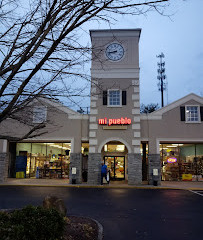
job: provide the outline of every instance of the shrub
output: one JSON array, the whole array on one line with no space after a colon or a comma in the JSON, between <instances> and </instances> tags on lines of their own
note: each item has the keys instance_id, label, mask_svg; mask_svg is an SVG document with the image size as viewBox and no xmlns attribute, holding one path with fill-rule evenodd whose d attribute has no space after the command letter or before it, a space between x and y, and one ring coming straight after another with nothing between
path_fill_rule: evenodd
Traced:
<instances>
[{"instance_id":1,"label":"shrub","mask_svg":"<svg viewBox=\"0 0 203 240\"><path fill-rule=\"evenodd\" d=\"M3 240L56 240L63 239L62 237L64 232L65 226L65 221L62 215L54 209L45 209L41 207L28 206L20 210L16 210L10 213L0 212L0 239Z\"/></svg>"}]
</instances>

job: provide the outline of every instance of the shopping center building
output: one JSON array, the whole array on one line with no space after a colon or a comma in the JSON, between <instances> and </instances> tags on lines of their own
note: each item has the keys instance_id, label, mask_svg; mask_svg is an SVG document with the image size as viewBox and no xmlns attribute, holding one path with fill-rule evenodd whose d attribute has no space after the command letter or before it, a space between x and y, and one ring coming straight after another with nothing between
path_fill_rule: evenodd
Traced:
<instances>
[{"instance_id":1,"label":"shopping center building","mask_svg":"<svg viewBox=\"0 0 203 240\"><path fill-rule=\"evenodd\" d=\"M121 30L94 30L90 31L92 45L91 90L90 114L81 114L70 109L58 102L48 99L38 98L31 104L28 119L36 124L45 122L46 126L42 134L31 139L26 139L20 142L14 141L15 137L19 138L29 131L29 127L12 119L8 119L1 124L0 135L6 135L10 134L12 138L8 140L4 139L0 140L0 176L1 182L11 177L42 178L60 178L69 179L70 184L87 182L92 185L100 184L101 176L101 163L105 162L110 172L111 181L118 181L123 180L130 185L137 185L147 180L149 184L161 184L161 181L203 181L203 98L192 93L154 112L147 114L140 114L139 41L141 29L123 29Z\"/></svg>"}]
</instances>

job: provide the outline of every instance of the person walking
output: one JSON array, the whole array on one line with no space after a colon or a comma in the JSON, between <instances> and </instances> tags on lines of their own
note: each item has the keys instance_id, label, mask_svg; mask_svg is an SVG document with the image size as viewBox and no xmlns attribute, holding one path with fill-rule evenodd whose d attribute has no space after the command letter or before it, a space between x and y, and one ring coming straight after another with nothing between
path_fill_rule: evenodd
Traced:
<instances>
[{"instance_id":1,"label":"person walking","mask_svg":"<svg viewBox=\"0 0 203 240\"><path fill-rule=\"evenodd\" d=\"M105 176L106 182L107 180L107 166L103 163L102 162L101 171L101 185L103 185L103 179Z\"/></svg>"}]
</instances>

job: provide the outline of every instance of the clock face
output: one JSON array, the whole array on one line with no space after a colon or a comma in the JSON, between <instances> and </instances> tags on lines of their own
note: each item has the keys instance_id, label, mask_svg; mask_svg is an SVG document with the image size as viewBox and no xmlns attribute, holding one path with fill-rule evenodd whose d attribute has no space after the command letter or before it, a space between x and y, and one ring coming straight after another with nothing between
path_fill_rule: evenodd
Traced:
<instances>
[{"instance_id":1,"label":"clock face","mask_svg":"<svg viewBox=\"0 0 203 240\"><path fill-rule=\"evenodd\" d=\"M116 43L111 43L113 44L108 45L106 49L106 54L107 58L113 61L117 61L121 59L124 55L124 49L120 44Z\"/></svg>"}]
</instances>

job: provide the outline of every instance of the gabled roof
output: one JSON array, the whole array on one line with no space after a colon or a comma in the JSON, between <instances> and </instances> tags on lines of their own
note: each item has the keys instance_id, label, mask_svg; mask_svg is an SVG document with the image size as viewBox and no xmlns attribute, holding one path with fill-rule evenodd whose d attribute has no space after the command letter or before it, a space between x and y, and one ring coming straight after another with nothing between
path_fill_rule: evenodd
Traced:
<instances>
[{"instance_id":1,"label":"gabled roof","mask_svg":"<svg viewBox=\"0 0 203 240\"><path fill-rule=\"evenodd\" d=\"M41 101L50 105L62 111L67 114L69 119L88 119L89 117L89 115L85 114L81 114L65 106L61 103L57 101L51 99L45 98L40 98Z\"/></svg>"},{"instance_id":2,"label":"gabled roof","mask_svg":"<svg viewBox=\"0 0 203 240\"><path fill-rule=\"evenodd\" d=\"M143 114L141 115L141 119L145 119L147 116L147 119L161 119L163 114L177 107L182 105L191 100L194 100L200 103L201 104L203 104L203 97L201 97L193 93L191 93L180 99L169 104L168 105L153 112L148 114Z\"/></svg>"}]
</instances>

